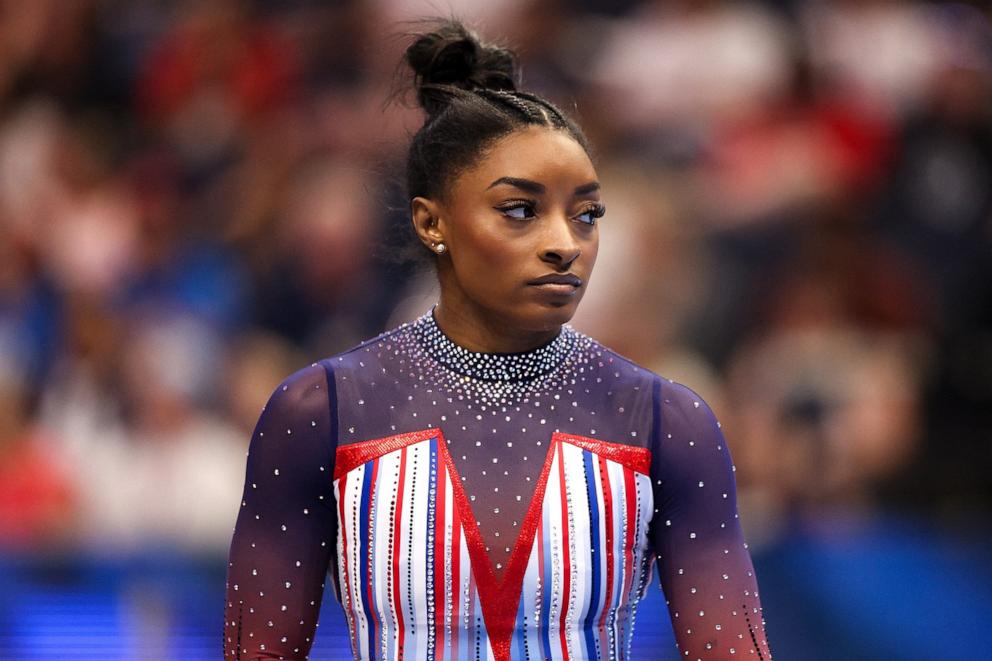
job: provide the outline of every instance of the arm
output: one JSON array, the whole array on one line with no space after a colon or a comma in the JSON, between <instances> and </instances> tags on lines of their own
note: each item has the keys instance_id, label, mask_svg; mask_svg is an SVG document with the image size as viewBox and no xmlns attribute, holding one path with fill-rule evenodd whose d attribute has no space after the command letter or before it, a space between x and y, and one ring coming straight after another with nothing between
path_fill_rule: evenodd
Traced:
<instances>
[{"instance_id":1,"label":"arm","mask_svg":"<svg viewBox=\"0 0 992 661\"><path fill-rule=\"evenodd\" d=\"M224 658L245 661L261 659L304 659L311 648L326 577L335 549L336 523L332 485L334 449L333 391L328 391L328 379L333 387L333 376L318 364L299 371L278 386L260 416L249 446L244 494L230 548L224 630Z\"/></svg>"},{"instance_id":2,"label":"arm","mask_svg":"<svg viewBox=\"0 0 992 661\"><path fill-rule=\"evenodd\" d=\"M681 658L697 660L771 659L752 562L744 540L737 512L734 470L727 444L712 411L700 397L686 387L659 379L654 386L655 427L652 456L652 476L656 509L651 524L651 542L658 561L658 568Z\"/></svg>"}]
</instances>

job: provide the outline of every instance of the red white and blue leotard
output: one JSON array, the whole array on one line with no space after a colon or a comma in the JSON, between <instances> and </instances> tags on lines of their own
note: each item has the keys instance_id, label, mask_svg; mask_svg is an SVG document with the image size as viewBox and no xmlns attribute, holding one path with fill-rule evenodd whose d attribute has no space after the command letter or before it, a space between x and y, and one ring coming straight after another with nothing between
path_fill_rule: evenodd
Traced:
<instances>
[{"instance_id":1,"label":"red white and blue leotard","mask_svg":"<svg viewBox=\"0 0 992 661\"><path fill-rule=\"evenodd\" d=\"M696 394L633 363L566 325L551 343L517 355L467 352L445 336L430 314L294 374L277 388L258 421L249 451L244 497L231 546L224 639L226 659L304 659L310 650L327 572L345 613L355 659L407 660L628 659L637 604L656 562L680 651L689 659L770 659L752 564L738 522L732 461L717 420Z\"/></svg>"}]
</instances>

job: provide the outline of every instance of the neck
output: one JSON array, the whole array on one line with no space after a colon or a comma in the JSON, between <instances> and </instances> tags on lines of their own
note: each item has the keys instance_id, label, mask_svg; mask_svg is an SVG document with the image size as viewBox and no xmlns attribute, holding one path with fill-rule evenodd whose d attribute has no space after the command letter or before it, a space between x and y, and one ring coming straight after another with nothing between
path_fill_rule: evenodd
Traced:
<instances>
[{"instance_id":1,"label":"neck","mask_svg":"<svg viewBox=\"0 0 992 661\"><path fill-rule=\"evenodd\" d=\"M516 353L528 351L546 344L554 339L560 332L561 328L558 324L552 328L544 330L526 330L515 326L508 320L487 310L482 309L461 297L461 300L451 300L455 297L442 295L440 301L434 310L434 317L438 325L447 337L460 346L470 351L486 353Z\"/></svg>"}]
</instances>

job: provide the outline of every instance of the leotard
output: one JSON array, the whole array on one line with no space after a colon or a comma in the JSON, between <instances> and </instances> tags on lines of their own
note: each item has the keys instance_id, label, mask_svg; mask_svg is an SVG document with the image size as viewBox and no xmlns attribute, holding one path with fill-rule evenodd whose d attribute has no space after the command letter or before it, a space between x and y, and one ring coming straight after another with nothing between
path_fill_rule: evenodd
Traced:
<instances>
[{"instance_id":1,"label":"leotard","mask_svg":"<svg viewBox=\"0 0 992 661\"><path fill-rule=\"evenodd\" d=\"M738 517L733 462L719 424L707 404L692 391L631 362L566 324L550 343L520 354L470 353L446 337L431 313L293 374L276 389L260 417L250 443L243 500L231 544L224 627L225 659L305 659L311 647L327 574L346 616L354 658L390 660L628 659L638 601L656 565L682 659L770 659L756 579Z\"/></svg>"}]
</instances>

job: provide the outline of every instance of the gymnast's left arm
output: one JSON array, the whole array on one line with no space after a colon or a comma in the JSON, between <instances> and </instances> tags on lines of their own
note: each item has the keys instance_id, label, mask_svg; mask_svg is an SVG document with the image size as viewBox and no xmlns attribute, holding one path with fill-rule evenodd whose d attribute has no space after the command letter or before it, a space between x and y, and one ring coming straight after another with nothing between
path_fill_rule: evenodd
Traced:
<instances>
[{"instance_id":1,"label":"gymnast's left arm","mask_svg":"<svg viewBox=\"0 0 992 661\"><path fill-rule=\"evenodd\" d=\"M771 659L760 602L757 581L737 511L734 466L721 428L709 406L693 391L679 384L659 379L654 384L655 428L652 441L652 478L655 506L650 529L651 542L681 658L708 661L731 661L743 658L767 661Z\"/></svg>"}]
</instances>

